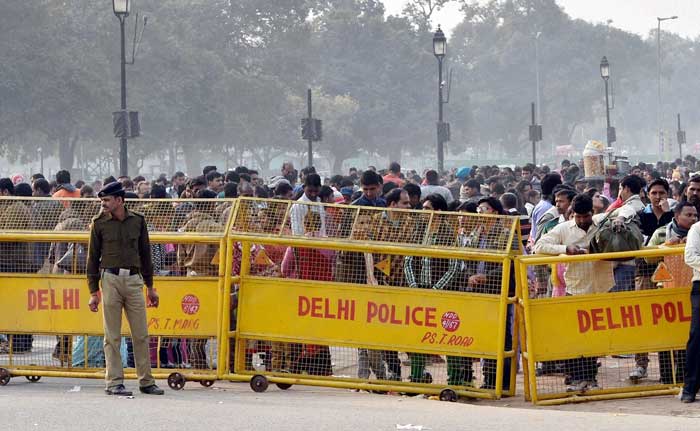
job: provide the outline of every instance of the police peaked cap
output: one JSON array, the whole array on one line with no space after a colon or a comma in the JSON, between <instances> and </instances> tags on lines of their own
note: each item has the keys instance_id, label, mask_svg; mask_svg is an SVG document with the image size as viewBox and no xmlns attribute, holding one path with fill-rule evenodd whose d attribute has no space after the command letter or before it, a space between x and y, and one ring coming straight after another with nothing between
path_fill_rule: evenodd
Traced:
<instances>
[{"instance_id":1,"label":"police peaked cap","mask_svg":"<svg viewBox=\"0 0 700 431\"><path fill-rule=\"evenodd\" d=\"M112 182L107 185L98 193L98 197L101 198L108 196L124 197L125 192L120 182Z\"/></svg>"}]
</instances>

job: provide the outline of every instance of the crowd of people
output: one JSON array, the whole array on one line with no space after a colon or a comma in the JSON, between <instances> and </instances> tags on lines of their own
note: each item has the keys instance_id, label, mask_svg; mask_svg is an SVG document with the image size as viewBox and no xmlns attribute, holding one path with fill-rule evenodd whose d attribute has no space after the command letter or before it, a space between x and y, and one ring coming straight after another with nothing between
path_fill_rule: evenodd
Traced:
<instances>
[{"instance_id":1,"label":"crowd of people","mask_svg":"<svg viewBox=\"0 0 700 431\"><path fill-rule=\"evenodd\" d=\"M590 253L591 234L608 221L618 231L632 225L638 228L640 241L645 247L690 242L691 227L697 222L700 202L700 162L691 156L674 162L640 163L623 172L621 168L606 177L585 178L581 165L565 160L555 169L530 164L512 167L484 166L461 167L447 172L405 170L395 161L385 169L351 169L345 174L322 178L312 166L297 171L291 162L284 162L278 174L265 179L258 171L241 167L222 173L214 166L205 167L201 175L188 176L180 171L169 177L165 173L152 180L142 177L110 177L87 184L81 180L72 184L69 172L60 170L51 181L36 173L27 184L21 176L0 179L0 196L94 198L103 186L118 180L130 199L158 199L171 198L206 199L249 197L370 207L516 216L520 221L521 244L512 244L514 252L557 255ZM329 280L366 284L495 293L486 290L486 286L500 286L501 271L485 263L408 257L390 260L392 271L377 271L374 265L387 257L367 253L326 253L322 250L274 250L270 246L266 254L282 277ZM631 259L623 261L591 261L532 268L529 289L531 297L551 297L648 289L658 287L650 279L660 260ZM0 216L0 228L84 230L100 207L80 213L58 201L38 200L30 205L17 204L7 205ZM153 252L155 275L216 275L219 271L213 260L217 247L171 246L159 244ZM0 268L1 272L71 271L60 264L68 253L80 257L80 250L65 250L50 244L30 244L5 243ZM153 229L194 231L222 229L228 208L211 201L208 206L185 204L164 227L148 226ZM489 248L489 241L503 241L503 227L485 222L468 230L447 228L425 238L429 245ZM570 391L582 391L596 387L597 358L581 358L560 363L542 363L540 373L563 372ZM289 234L328 237L332 224L322 206L296 205L291 206ZM401 379L401 363L396 352L359 349L359 378ZM292 349L282 343L271 344L272 368L289 369L289 355L310 351L315 358L308 362L322 375L332 372L328 347L302 346ZM384 241L407 242L400 238L408 229L403 220L389 213L380 220L368 220L378 226L352 231L356 239L372 239L367 232ZM660 382L671 383L674 375L688 385L697 385L699 371L686 367L685 352L674 352L676 369L673 373L669 352L659 352ZM449 384L469 384L473 377L471 361L447 357ZM187 340L186 360L197 369L206 367L204 340ZM427 355L410 354L411 381L428 382L431 378L425 370ZM637 354L630 379L637 381L648 377L649 354ZM492 388L495 383L495 364L483 361L484 387ZM15 335L17 350L32 348L30 335ZM181 366L182 358L162 353L162 363ZM173 339L162 342L165 349L177 346L181 340ZM512 310L508 310L508 334L512 329ZM71 344L61 340L54 353L61 357L61 344ZM510 338L507 334L505 349L510 350ZM330 268L325 274L318 268Z\"/></svg>"}]
</instances>

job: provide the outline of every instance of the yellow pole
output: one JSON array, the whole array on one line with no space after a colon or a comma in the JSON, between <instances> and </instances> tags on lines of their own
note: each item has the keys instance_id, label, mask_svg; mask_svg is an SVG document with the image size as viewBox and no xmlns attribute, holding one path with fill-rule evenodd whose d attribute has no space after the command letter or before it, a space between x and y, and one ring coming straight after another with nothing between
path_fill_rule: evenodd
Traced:
<instances>
[{"instance_id":1,"label":"yellow pole","mask_svg":"<svg viewBox=\"0 0 700 431\"><path fill-rule=\"evenodd\" d=\"M529 392L533 403L537 403L538 399L536 375L535 367L536 361L536 354L533 350L531 317L530 312L530 305L529 290L525 290L528 285L527 271L528 267L523 257L517 257L516 264L520 266L519 275L520 273L520 284L522 292L523 309L524 313L525 335L525 342L527 354L528 380L524 383L529 386Z\"/></svg>"},{"instance_id":2,"label":"yellow pole","mask_svg":"<svg viewBox=\"0 0 700 431\"><path fill-rule=\"evenodd\" d=\"M505 340L506 327L507 307L510 273L510 259L506 258L502 262L503 269L502 274L502 281L500 297L498 321L498 340ZM502 396L502 388L504 368L504 356L505 350L504 345L499 345L497 352L495 392L497 400ZM511 359L511 365L512 367L514 361Z\"/></svg>"},{"instance_id":3,"label":"yellow pole","mask_svg":"<svg viewBox=\"0 0 700 431\"><path fill-rule=\"evenodd\" d=\"M226 257L226 267L223 286L221 313L222 319L220 327L219 339L221 340L219 351L217 371L219 377L233 370L229 370L230 340L229 334L230 322L231 295L232 273L232 265L228 264L233 262L234 244L233 240L227 238Z\"/></svg>"},{"instance_id":4,"label":"yellow pole","mask_svg":"<svg viewBox=\"0 0 700 431\"><path fill-rule=\"evenodd\" d=\"M242 301L245 301L245 288L246 280L250 275L251 243L246 241L241 243L242 251L242 259L240 267L240 272L239 293L238 302L240 306ZM245 370L245 344L246 340L242 340L241 337L237 336L235 345L236 349L235 371L237 372ZM242 320L241 307L239 306L237 314L237 332L240 332L240 323Z\"/></svg>"}]
</instances>

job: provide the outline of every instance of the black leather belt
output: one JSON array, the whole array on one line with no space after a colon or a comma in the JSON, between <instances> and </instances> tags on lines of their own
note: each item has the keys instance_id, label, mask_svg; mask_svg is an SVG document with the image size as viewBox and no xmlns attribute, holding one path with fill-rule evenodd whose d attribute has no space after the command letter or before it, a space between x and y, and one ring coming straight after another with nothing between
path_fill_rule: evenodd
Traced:
<instances>
[{"instance_id":1,"label":"black leather belt","mask_svg":"<svg viewBox=\"0 0 700 431\"><path fill-rule=\"evenodd\" d=\"M104 271L115 275L119 275L120 273L120 269L128 269L129 271L129 275L136 275L140 273L139 269L137 268L104 268Z\"/></svg>"}]
</instances>

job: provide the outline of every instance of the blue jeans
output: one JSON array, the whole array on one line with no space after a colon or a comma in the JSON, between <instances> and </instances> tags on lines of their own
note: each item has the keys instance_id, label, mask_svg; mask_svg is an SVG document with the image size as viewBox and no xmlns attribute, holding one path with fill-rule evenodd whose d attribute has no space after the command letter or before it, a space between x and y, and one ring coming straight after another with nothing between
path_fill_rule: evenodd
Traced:
<instances>
[{"instance_id":1,"label":"blue jeans","mask_svg":"<svg viewBox=\"0 0 700 431\"><path fill-rule=\"evenodd\" d=\"M636 265L631 265L619 264L614 270L614 274L615 286L609 292L614 292L635 291L635 283Z\"/></svg>"}]
</instances>

